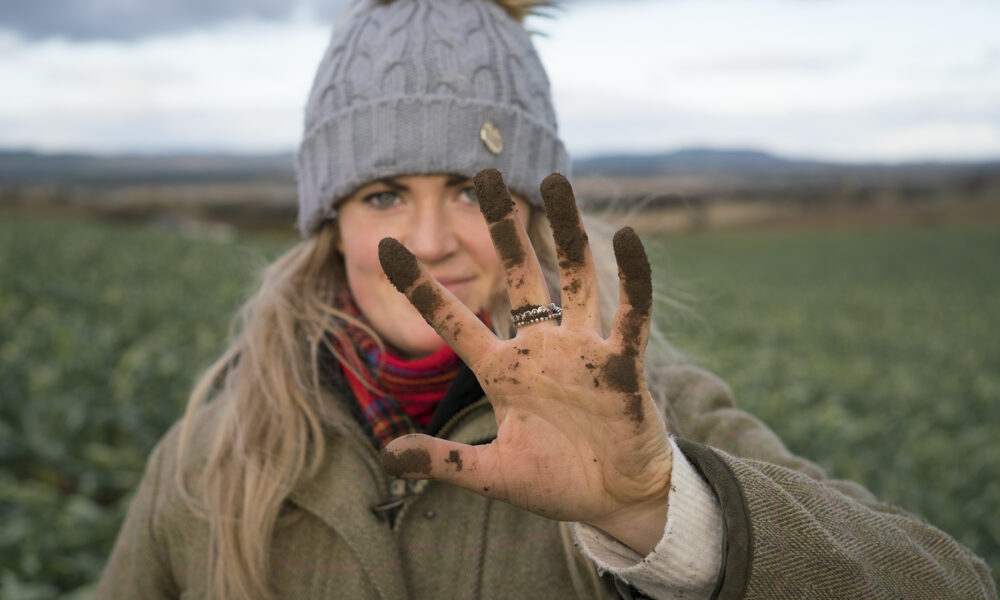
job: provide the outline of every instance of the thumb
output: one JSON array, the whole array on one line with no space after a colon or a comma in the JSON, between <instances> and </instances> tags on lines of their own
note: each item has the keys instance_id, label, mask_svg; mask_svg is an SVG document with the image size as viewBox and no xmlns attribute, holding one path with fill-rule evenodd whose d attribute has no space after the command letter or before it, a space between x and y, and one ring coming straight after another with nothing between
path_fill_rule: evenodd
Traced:
<instances>
[{"instance_id":1,"label":"thumb","mask_svg":"<svg viewBox=\"0 0 1000 600\"><path fill-rule=\"evenodd\" d=\"M395 439L382 450L380 459L383 470L391 476L415 479L434 479L449 483L481 494L491 496L491 483L485 479L483 465L492 462L493 445L471 446L420 434L410 434Z\"/></svg>"}]
</instances>

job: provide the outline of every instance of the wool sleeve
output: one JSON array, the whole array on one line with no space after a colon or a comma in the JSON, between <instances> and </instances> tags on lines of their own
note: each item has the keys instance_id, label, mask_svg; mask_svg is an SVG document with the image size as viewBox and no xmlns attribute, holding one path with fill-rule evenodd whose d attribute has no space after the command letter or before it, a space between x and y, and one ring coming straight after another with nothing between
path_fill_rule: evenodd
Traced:
<instances>
[{"instance_id":1,"label":"wool sleeve","mask_svg":"<svg viewBox=\"0 0 1000 600\"><path fill-rule=\"evenodd\" d=\"M790 453L778 437L760 420L736 408L730 389L716 377L697 369L676 368L666 372L662 387L667 419L685 456L711 487L720 503L726 539L723 573L718 598L913 598L996 599L996 589L986 564L946 534L904 510L878 502L872 494L857 483L828 479L818 466Z\"/></svg>"},{"instance_id":2,"label":"wool sleeve","mask_svg":"<svg viewBox=\"0 0 1000 600\"><path fill-rule=\"evenodd\" d=\"M142 598L149 600L175 598L180 595L172 576L158 524L159 504L163 501L162 486L171 482L165 481L165 445L162 441L154 449L147 463L145 472L133 499L109 559L103 571L94 596L94 600L106 600Z\"/></svg>"}]
</instances>

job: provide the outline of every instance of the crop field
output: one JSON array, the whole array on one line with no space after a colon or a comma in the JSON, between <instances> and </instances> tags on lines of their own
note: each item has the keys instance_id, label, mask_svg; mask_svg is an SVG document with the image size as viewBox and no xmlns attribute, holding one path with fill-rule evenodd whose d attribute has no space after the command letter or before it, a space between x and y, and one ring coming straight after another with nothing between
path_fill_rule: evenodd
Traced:
<instances>
[{"instance_id":1,"label":"crop field","mask_svg":"<svg viewBox=\"0 0 1000 600\"><path fill-rule=\"evenodd\" d=\"M816 461L832 476L860 481L884 501L901 506L947 531L988 561L996 578L1000 571L1000 338L1000 227L890 230L844 233L735 236L660 240L658 279L678 286L697 316L662 309L660 316L675 317L664 328L675 343L730 383L741 406L765 420L795 453Z\"/></svg>"},{"instance_id":2,"label":"crop field","mask_svg":"<svg viewBox=\"0 0 1000 600\"><path fill-rule=\"evenodd\" d=\"M659 305L660 326L682 351L729 382L742 406L768 422L795 452L820 463L830 475L860 481L884 500L917 513L946 530L987 559L996 574L1000 568L1000 370L1000 226L890 229L830 233L732 234L649 238L656 280L690 309ZM257 269L294 241L290 238L239 237L229 241L196 240L158 229L2 214L0 218L0 597L7 599L89 598L151 447L180 414L193 379L223 348L231 315L253 287Z\"/></svg>"}]
</instances>

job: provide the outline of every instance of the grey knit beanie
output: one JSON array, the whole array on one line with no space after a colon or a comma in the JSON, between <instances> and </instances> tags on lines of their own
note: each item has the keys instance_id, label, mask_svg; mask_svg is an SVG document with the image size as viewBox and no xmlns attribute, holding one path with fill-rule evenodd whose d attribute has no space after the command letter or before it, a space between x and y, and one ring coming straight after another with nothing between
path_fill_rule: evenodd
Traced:
<instances>
[{"instance_id":1,"label":"grey knit beanie","mask_svg":"<svg viewBox=\"0 0 1000 600\"><path fill-rule=\"evenodd\" d=\"M508 187L541 209L538 185L552 171L569 175L570 161L559 135L547 77L526 30L492 0L361 0L335 29L332 39L319 67L305 111L305 131L296 160L299 197L298 226L304 236L314 234L322 223L335 215L337 203L361 186L383 177L435 173L471 176L488 166L500 170Z\"/></svg>"}]
</instances>

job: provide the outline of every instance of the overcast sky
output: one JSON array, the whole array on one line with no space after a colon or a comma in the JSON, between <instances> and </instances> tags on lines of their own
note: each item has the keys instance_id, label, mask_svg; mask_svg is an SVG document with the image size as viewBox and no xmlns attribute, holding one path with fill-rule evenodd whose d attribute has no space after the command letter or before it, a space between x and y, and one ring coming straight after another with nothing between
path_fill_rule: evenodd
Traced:
<instances>
[{"instance_id":1,"label":"overcast sky","mask_svg":"<svg viewBox=\"0 0 1000 600\"><path fill-rule=\"evenodd\" d=\"M529 20L529 27L547 34L535 40L550 75L563 138L576 157L609 151L647 152L689 147L758 148L789 156L843 160L1000 159L1000 1L983 0L591 0L570 3L552 19ZM346 0L35 0L0 0L0 147L45 151L148 152L277 152L294 150L301 131L301 112L315 68Z\"/></svg>"}]
</instances>

